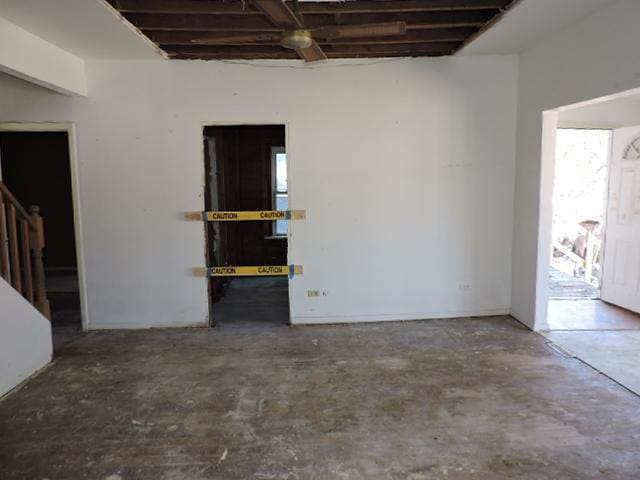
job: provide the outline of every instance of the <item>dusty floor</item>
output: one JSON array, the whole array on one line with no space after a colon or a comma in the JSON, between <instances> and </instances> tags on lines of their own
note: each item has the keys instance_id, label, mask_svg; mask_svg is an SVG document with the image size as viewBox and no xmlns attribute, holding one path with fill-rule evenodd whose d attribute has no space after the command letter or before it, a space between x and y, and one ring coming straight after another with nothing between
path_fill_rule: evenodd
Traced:
<instances>
[{"instance_id":1,"label":"dusty floor","mask_svg":"<svg viewBox=\"0 0 640 480\"><path fill-rule=\"evenodd\" d=\"M4 479L154 479L485 479L640 479L640 399L574 358L566 358L547 346L544 338L528 331L508 317L342 326L288 327L265 322L228 324L212 329L93 332L64 346L56 363L0 403L0 477Z\"/></svg>"},{"instance_id":2,"label":"dusty floor","mask_svg":"<svg viewBox=\"0 0 640 480\"><path fill-rule=\"evenodd\" d=\"M615 331L557 331L545 332L544 335L569 354L579 358L587 364L620 383L640 396L640 330L617 330Z\"/></svg>"},{"instance_id":3,"label":"dusty floor","mask_svg":"<svg viewBox=\"0 0 640 480\"><path fill-rule=\"evenodd\" d=\"M64 345L82 335L82 327L79 290L77 273L64 271L66 272L47 272L46 280L47 282L47 293L50 304L52 316L51 321L55 333L53 337L54 343L54 353L57 354Z\"/></svg>"},{"instance_id":4,"label":"dusty floor","mask_svg":"<svg viewBox=\"0 0 640 480\"><path fill-rule=\"evenodd\" d=\"M224 296L220 301L214 304L212 312L215 324L219 326L229 324L237 325L242 324L268 323L274 325L287 325L289 321L288 277L241 277L233 279Z\"/></svg>"},{"instance_id":5,"label":"dusty floor","mask_svg":"<svg viewBox=\"0 0 640 480\"><path fill-rule=\"evenodd\" d=\"M640 321L640 315L599 300L550 300L549 304L548 319L550 331L542 333L571 356L577 357L595 369L610 377L635 393L640 394Z\"/></svg>"}]
</instances>

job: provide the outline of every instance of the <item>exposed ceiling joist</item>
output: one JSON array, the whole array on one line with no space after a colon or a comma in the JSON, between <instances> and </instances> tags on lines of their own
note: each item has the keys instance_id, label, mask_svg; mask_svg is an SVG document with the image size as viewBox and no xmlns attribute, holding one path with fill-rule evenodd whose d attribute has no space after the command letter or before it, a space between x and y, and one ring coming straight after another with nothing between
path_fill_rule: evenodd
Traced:
<instances>
[{"instance_id":1,"label":"exposed ceiling joist","mask_svg":"<svg viewBox=\"0 0 640 480\"><path fill-rule=\"evenodd\" d=\"M218 45L255 45L280 45L277 40L270 39L254 42L249 40L238 42L225 41L233 36L233 32L197 31L158 31L150 30L145 32L151 40L162 48L171 48L178 45L195 45L204 44L213 45L216 39L220 39ZM438 42L461 42L477 30L472 27L463 27L461 28L448 28L413 30L408 32L404 35L389 37L384 40L384 44L404 44ZM364 37L356 39L322 39L317 41L322 45L329 44L380 44L380 38L376 37L368 38ZM267 35L274 32L261 31L255 33ZM246 36L242 33L237 33L238 38Z\"/></svg>"},{"instance_id":2,"label":"exposed ceiling joist","mask_svg":"<svg viewBox=\"0 0 640 480\"><path fill-rule=\"evenodd\" d=\"M176 54L197 55L208 55L223 54L227 55L240 54L250 55L251 54L277 54L281 48L277 46L262 45L244 46L230 45L220 46L209 46L195 45L193 46L176 46L172 47L172 53ZM326 45L325 48L326 53L340 54L365 55L372 54L401 53L407 51L407 46L403 44L390 44L388 45ZM433 55L438 55L443 51L451 51L457 46L457 42L444 42L446 43L411 45L418 52Z\"/></svg>"},{"instance_id":3,"label":"exposed ceiling joist","mask_svg":"<svg viewBox=\"0 0 640 480\"><path fill-rule=\"evenodd\" d=\"M325 57L321 54L324 50L327 58L342 58L451 55L502 16L517 0L388 0L308 1L296 3L289 1L265 0L107 0L133 24L172 58L189 59L264 59L311 58L294 44L294 48L286 42L293 41L307 42L314 50L314 61ZM391 31L393 24L402 26L397 32ZM324 35L323 32L342 32L346 34ZM285 13L291 21L278 20Z\"/></svg>"},{"instance_id":4,"label":"exposed ceiling joist","mask_svg":"<svg viewBox=\"0 0 640 480\"><path fill-rule=\"evenodd\" d=\"M143 31L150 30L179 31L277 31L281 30L264 17L256 16L230 15L226 16L212 15L184 15L180 16L167 14L127 14L126 18ZM455 11L450 13L440 12L416 13L353 14L344 14L340 16L340 25L402 21L407 22L407 30L418 29L468 27L480 27L494 16L488 11ZM305 18L305 27L314 28L335 24L335 18L331 15L313 15Z\"/></svg>"},{"instance_id":5,"label":"exposed ceiling joist","mask_svg":"<svg viewBox=\"0 0 640 480\"><path fill-rule=\"evenodd\" d=\"M505 2L500 0L360 0L362 1L320 2L300 2L299 7L301 14L366 13L418 12L439 11L479 10L486 9L490 10L503 8ZM227 1L221 2L201 0L113 0L112 4L123 13L153 13L226 15L230 14L253 15L261 14L247 2L237 1ZM292 5L288 0L287 4Z\"/></svg>"},{"instance_id":6,"label":"exposed ceiling joist","mask_svg":"<svg viewBox=\"0 0 640 480\"><path fill-rule=\"evenodd\" d=\"M183 54L173 53L169 55L171 59L180 60L260 60L287 59L300 59L296 53L284 52L276 57L271 53L266 53L262 54L258 53L239 53L227 54L223 53L207 54ZM365 53L325 52L328 59L360 59L372 58L419 57L439 57L445 55L441 51L436 54L426 51L420 51L418 50L411 53L404 52L397 52L377 53L378 52Z\"/></svg>"}]
</instances>

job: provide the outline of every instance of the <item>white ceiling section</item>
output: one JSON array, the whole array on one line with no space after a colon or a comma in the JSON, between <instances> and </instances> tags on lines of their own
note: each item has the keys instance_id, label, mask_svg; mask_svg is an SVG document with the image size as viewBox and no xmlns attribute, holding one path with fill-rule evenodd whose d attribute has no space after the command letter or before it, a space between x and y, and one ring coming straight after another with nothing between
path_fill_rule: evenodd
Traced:
<instances>
[{"instance_id":1,"label":"white ceiling section","mask_svg":"<svg viewBox=\"0 0 640 480\"><path fill-rule=\"evenodd\" d=\"M83 59L163 59L150 43L142 38L128 25L115 16L112 9L98 0L0 0L0 16L57 46Z\"/></svg>"},{"instance_id":2,"label":"white ceiling section","mask_svg":"<svg viewBox=\"0 0 640 480\"><path fill-rule=\"evenodd\" d=\"M515 54L520 53L534 46L541 41L561 31L568 26L580 21L596 11L616 2L618 0L521 0L515 7L507 12L504 17L461 51L459 55Z\"/></svg>"}]
</instances>

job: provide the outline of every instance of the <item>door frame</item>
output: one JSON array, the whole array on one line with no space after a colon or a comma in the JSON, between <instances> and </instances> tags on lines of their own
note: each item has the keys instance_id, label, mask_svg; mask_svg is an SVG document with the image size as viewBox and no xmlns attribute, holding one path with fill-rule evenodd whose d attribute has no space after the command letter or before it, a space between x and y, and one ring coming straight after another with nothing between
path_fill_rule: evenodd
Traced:
<instances>
[{"instance_id":1,"label":"door frame","mask_svg":"<svg viewBox=\"0 0 640 480\"><path fill-rule=\"evenodd\" d=\"M67 136L69 155L71 182L71 191L73 212L74 232L76 247L76 262L77 266L82 330L87 331L89 324L89 316L86 284L84 247L82 231L82 222L77 147L76 127L74 122L0 122L0 132L65 132Z\"/></svg>"},{"instance_id":2,"label":"door frame","mask_svg":"<svg viewBox=\"0 0 640 480\"><path fill-rule=\"evenodd\" d=\"M546 110L541 112L541 128L540 175L538 191L539 196L536 246L537 244L535 278L533 285L534 306L533 331L548 330L548 277L549 255L551 245L553 206L553 191L555 172L555 165L556 133L559 126L559 116L561 112L633 96L640 94L640 87L624 91ZM606 268L604 251L605 234L603 238L603 254L602 261L603 275ZM603 124L599 127L613 130L615 126ZM605 216L605 229L608 222L608 210ZM610 174L611 150L610 152L608 175ZM592 128L597 129L599 124L593 123ZM607 188L610 188L608 176L607 181ZM614 142L610 142L610 150ZM582 129L587 127L583 124Z\"/></svg>"},{"instance_id":3,"label":"door frame","mask_svg":"<svg viewBox=\"0 0 640 480\"><path fill-rule=\"evenodd\" d=\"M199 135L198 140L200 145L202 162L202 198L205 199L207 194L206 183L208 181L207 177L205 152L204 131L205 127L246 126L284 126L285 134L285 145L287 172L287 183L290 209L293 202L292 187L290 144L290 122L280 119L261 121L223 121L217 120L205 121L201 121L198 130ZM208 328L215 327L215 321L213 315L213 305L211 300L210 283L207 277L207 284ZM293 237L292 232L294 229L295 222L290 222L287 234L287 265L292 263L290 255ZM204 264L208 266L208 236L206 224L207 223L203 222L203 256ZM292 287L290 279L287 283L288 291L289 312L288 325L292 325Z\"/></svg>"}]
</instances>

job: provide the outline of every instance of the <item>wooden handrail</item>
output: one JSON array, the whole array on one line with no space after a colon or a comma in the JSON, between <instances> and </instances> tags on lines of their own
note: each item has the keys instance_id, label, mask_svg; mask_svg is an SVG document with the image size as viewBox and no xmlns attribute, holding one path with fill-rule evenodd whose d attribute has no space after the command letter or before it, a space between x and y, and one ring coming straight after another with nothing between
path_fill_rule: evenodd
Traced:
<instances>
[{"instance_id":1,"label":"wooden handrail","mask_svg":"<svg viewBox=\"0 0 640 480\"><path fill-rule=\"evenodd\" d=\"M0 182L0 275L18 291L44 315L50 319L50 308L47 296L43 256L43 250L45 246L43 220L39 213L39 208L35 206L30 207L28 211L20 204L4 183Z\"/></svg>"},{"instance_id":2,"label":"wooden handrail","mask_svg":"<svg viewBox=\"0 0 640 480\"><path fill-rule=\"evenodd\" d=\"M21 205L12 193L4 183L0 180L0 192L5 202L10 204L14 206L17 211L23 219L27 219L31 227L35 230L37 226L31 221L31 216L24 207L21 206Z\"/></svg>"}]
</instances>

